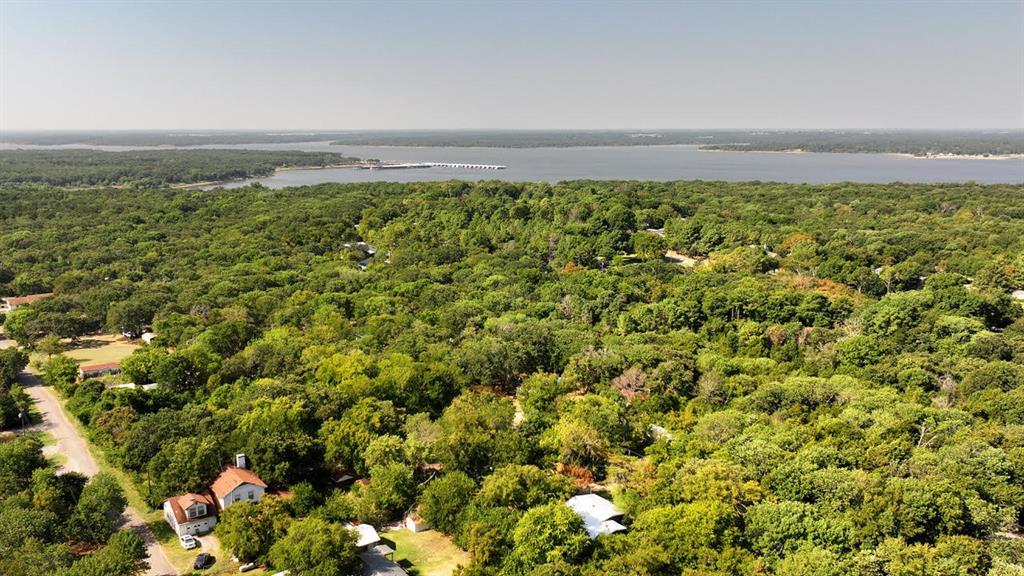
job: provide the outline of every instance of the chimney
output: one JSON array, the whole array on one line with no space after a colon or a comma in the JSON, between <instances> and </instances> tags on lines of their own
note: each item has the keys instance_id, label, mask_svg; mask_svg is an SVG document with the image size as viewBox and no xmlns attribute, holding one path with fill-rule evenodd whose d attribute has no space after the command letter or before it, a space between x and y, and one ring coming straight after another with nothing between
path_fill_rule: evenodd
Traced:
<instances>
[{"instance_id":1,"label":"chimney","mask_svg":"<svg viewBox=\"0 0 1024 576\"><path fill-rule=\"evenodd\" d=\"M245 453L240 453L235 455L235 463L236 467L241 468L247 468L247 461Z\"/></svg>"}]
</instances>

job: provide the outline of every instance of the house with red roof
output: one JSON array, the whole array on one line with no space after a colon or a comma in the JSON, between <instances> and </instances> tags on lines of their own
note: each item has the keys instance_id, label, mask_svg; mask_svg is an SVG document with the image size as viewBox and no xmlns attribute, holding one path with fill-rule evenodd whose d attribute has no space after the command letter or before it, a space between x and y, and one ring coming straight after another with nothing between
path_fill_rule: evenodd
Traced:
<instances>
[{"instance_id":1,"label":"house with red roof","mask_svg":"<svg viewBox=\"0 0 1024 576\"><path fill-rule=\"evenodd\" d=\"M225 467L211 486L211 491L222 509L241 501L258 502L268 486L254 473L248 469L245 454L238 454L236 458L236 465Z\"/></svg>"},{"instance_id":2,"label":"house with red roof","mask_svg":"<svg viewBox=\"0 0 1024 576\"><path fill-rule=\"evenodd\" d=\"M163 506L165 519L179 537L185 534L200 534L212 530L217 523L217 512L235 503L243 501L256 502L262 498L267 486L257 475L247 468L247 462L244 454L237 454L234 466L225 467L211 485L208 492L201 494L188 493L173 497L165 501Z\"/></svg>"},{"instance_id":3,"label":"house with red roof","mask_svg":"<svg viewBox=\"0 0 1024 576\"><path fill-rule=\"evenodd\" d=\"M0 298L0 312L6 313L14 310L18 308L35 302L39 300L53 296L53 293L42 293L40 294L36 294L17 297L6 297Z\"/></svg>"},{"instance_id":4,"label":"house with red roof","mask_svg":"<svg viewBox=\"0 0 1024 576\"><path fill-rule=\"evenodd\" d=\"M217 525L217 518L215 505L211 496L206 494L187 493L167 499L163 505L165 519L179 537L188 534L194 535L201 534L211 531Z\"/></svg>"},{"instance_id":5,"label":"house with red roof","mask_svg":"<svg viewBox=\"0 0 1024 576\"><path fill-rule=\"evenodd\" d=\"M119 362L110 362L106 363L83 365L79 366L79 376L80 380L98 377L109 374L119 374L121 369Z\"/></svg>"}]
</instances>

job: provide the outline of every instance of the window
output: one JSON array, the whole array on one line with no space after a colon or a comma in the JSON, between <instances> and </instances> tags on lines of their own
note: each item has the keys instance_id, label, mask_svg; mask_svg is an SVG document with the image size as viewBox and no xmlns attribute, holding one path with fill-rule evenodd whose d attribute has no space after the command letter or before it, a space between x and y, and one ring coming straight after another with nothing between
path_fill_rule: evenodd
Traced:
<instances>
[{"instance_id":1,"label":"window","mask_svg":"<svg viewBox=\"0 0 1024 576\"><path fill-rule=\"evenodd\" d=\"M206 508L205 504L199 503L186 510L186 514L187 518L197 518L202 516L206 514Z\"/></svg>"},{"instance_id":2,"label":"window","mask_svg":"<svg viewBox=\"0 0 1024 576\"><path fill-rule=\"evenodd\" d=\"M247 496L250 501L254 499L254 492L253 490L249 490Z\"/></svg>"}]
</instances>

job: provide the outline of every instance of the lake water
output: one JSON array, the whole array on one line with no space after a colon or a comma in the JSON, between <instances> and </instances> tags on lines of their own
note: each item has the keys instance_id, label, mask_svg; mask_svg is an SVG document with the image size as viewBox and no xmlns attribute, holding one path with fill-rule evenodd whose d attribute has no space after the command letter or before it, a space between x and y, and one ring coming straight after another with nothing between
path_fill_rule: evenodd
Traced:
<instances>
[{"instance_id":1,"label":"lake water","mask_svg":"<svg viewBox=\"0 0 1024 576\"><path fill-rule=\"evenodd\" d=\"M332 182L394 181L400 182L459 179L473 180L492 179L515 181L556 181L585 179L690 180L694 179L734 181L758 180L797 183L823 183L845 181L885 183L894 182L939 182L1024 183L1024 158L997 160L973 159L923 159L885 154L799 154L756 152L723 152L701 151L692 146L648 146L502 149L498 148L335 146L323 142L255 145L211 146L206 148L327 151L365 159L373 158L389 162L439 162L506 165L506 170L484 170L435 167L431 168L392 170L331 169L282 171L267 177L229 183L224 187L237 187L256 181L273 188ZM94 147L102 149L120 150L124 147ZM3 149L17 146L0 145Z\"/></svg>"},{"instance_id":2,"label":"lake water","mask_svg":"<svg viewBox=\"0 0 1024 576\"><path fill-rule=\"evenodd\" d=\"M842 181L873 182L937 182L1024 183L1024 159L989 160L969 159L922 159L883 154L803 154L702 151L690 146L539 148L512 149L360 146L333 146L320 144L259 145L263 149L300 149L314 151L333 151L364 159L374 158L390 162L447 162L508 166L503 170L480 170L435 167L431 168L390 170L333 169L281 171L271 176L227 185L238 186L256 181L273 188L331 182L395 181L399 182L458 179L476 180L487 179L554 182L580 179L679 180L772 181L802 183L822 183Z\"/></svg>"}]
</instances>

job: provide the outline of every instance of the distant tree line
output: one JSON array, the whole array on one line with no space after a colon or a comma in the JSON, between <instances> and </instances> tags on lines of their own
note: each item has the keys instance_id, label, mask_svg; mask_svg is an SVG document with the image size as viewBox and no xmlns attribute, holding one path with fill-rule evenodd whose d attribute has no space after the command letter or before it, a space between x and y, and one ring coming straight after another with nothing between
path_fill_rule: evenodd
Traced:
<instances>
[{"instance_id":1,"label":"distant tree line","mask_svg":"<svg viewBox=\"0 0 1024 576\"><path fill-rule=\"evenodd\" d=\"M149 150L114 152L83 149L67 150L0 150L0 184L21 183L39 183L57 186L88 186L133 184L139 186L148 186L230 180L271 174L276 168L290 166L324 166L358 161L340 154L291 151L218 150Z\"/></svg>"},{"instance_id":2,"label":"distant tree line","mask_svg":"<svg viewBox=\"0 0 1024 576\"><path fill-rule=\"evenodd\" d=\"M373 131L265 133L252 131L169 132L126 131L120 132L0 132L0 141L18 144L53 145L180 146L265 144L270 143L331 142L336 145L369 146L377 145L517 148L595 146L690 145L710 150L759 151L781 151L800 150L818 152L986 155L1024 154L1024 131L912 131L852 130L638 130L387 130Z\"/></svg>"}]
</instances>

